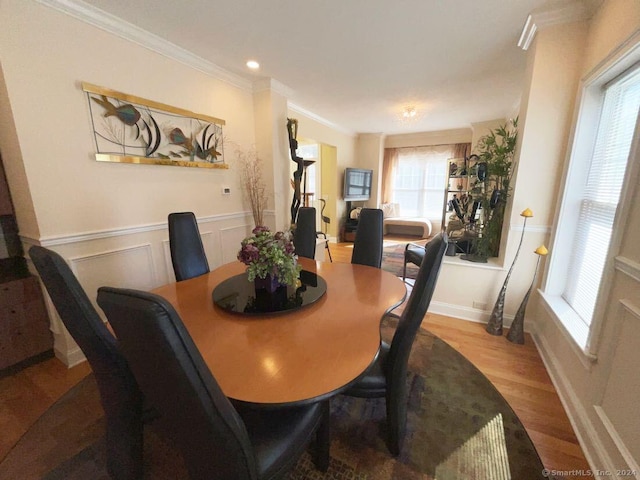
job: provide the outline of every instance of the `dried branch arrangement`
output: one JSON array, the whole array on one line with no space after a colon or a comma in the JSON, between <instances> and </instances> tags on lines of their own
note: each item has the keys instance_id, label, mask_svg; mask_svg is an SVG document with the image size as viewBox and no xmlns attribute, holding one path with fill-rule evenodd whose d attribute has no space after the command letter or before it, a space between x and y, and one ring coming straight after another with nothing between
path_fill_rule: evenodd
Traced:
<instances>
[{"instance_id":1,"label":"dried branch arrangement","mask_svg":"<svg viewBox=\"0 0 640 480\"><path fill-rule=\"evenodd\" d=\"M246 152L240 148L236 150L236 156L239 172L244 193L250 204L254 221L256 226L264 226L263 214L266 207L268 198L263 173L263 161L259 158L254 148Z\"/></svg>"}]
</instances>

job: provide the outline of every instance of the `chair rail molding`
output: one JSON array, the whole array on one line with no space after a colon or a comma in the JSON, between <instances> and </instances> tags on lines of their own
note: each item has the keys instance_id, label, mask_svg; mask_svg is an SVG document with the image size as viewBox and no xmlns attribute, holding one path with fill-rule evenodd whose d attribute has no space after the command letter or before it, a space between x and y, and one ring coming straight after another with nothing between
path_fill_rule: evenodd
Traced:
<instances>
[{"instance_id":1,"label":"chair rail molding","mask_svg":"<svg viewBox=\"0 0 640 480\"><path fill-rule=\"evenodd\" d=\"M628 258L621 256L617 256L615 259L615 268L619 271L635 280L640 282L640 264Z\"/></svg>"},{"instance_id":2,"label":"chair rail molding","mask_svg":"<svg viewBox=\"0 0 640 480\"><path fill-rule=\"evenodd\" d=\"M160 230L167 230L167 221L164 222L119 228L60 235L40 237L24 234L20 234L21 240L32 245L40 245L48 248L54 246L78 243L89 241L142 233L152 232ZM198 223L217 222L236 219L243 219L248 216L252 216L249 211L206 216L197 218Z\"/></svg>"}]
</instances>

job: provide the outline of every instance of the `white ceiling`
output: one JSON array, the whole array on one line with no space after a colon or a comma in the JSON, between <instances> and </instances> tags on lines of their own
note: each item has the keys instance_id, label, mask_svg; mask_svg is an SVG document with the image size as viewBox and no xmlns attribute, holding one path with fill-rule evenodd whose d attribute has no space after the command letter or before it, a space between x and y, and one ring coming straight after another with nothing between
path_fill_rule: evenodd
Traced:
<instances>
[{"instance_id":1,"label":"white ceiling","mask_svg":"<svg viewBox=\"0 0 640 480\"><path fill-rule=\"evenodd\" d=\"M290 100L297 106L349 131L392 134L469 127L471 123L507 117L513 113L520 101L527 53L516 46L528 14L548 3L544 0L236 0L229 1L211 0L85 0L85 2L156 35L235 74L255 80L259 77L271 77L292 90ZM408 105L416 106L417 114L412 122L402 122L401 110ZM262 66L258 73L250 72L244 65L249 58L258 60Z\"/></svg>"}]
</instances>

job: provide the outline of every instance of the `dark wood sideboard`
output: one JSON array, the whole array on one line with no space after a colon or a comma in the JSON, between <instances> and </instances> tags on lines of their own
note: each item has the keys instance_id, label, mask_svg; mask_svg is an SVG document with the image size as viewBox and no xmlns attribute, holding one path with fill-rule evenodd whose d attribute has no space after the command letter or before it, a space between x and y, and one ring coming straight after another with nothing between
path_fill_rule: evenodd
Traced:
<instances>
[{"instance_id":1,"label":"dark wood sideboard","mask_svg":"<svg viewBox=\"0 0 640 480\"><path fill-rule=\"evenodd\" d=\"M53 356L53 338L50 329L50 323L38 277L34 276L29 273L19 237L14 212L1 158L0 159L0 240L1 244L0 267L0 376L44 358Z\"/></svg>"},{"instance_id":2,"label":"dark wood sideboard","mask_svg":"<svg viewBox=\"0 0 640 480\"><path fill-rule=\"evenodd\" d=\"M0 284L0 370L27 362L35 358L50 357L52 353L53 342L47 313L44 303L41 289L38 278L31 275L25 278L18 279Z\"/></svg>"}]
</instances>

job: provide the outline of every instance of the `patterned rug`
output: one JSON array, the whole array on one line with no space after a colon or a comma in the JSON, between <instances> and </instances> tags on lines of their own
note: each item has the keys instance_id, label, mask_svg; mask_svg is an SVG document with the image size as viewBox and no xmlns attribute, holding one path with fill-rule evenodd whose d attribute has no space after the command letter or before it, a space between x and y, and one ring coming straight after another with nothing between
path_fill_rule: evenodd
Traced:
<instances>
[{"instance_id":1,"label":"patterned rug","mask_svg":"<svg viewBox=\"0 0 640 480\"><path fill-rule=\"evenodd\" d=\"M485 479L489 480L516 479L543 479L543 466L526 432L515 414L490 382L468 361L445 343L426 331L420 330L410 357L408 425L403 451L398 457L391 456L385 446L385 399L360 399L338 396L332 400L332 427L331 459L328 472L324 473L315 470L310 453L305 453L289 476L288 480L414 480ZM94 380L89 376L72 389L36 422L0 465L0 479L93 480L110 480L105 471L104 421ZM145 478L163 480L187 478L180 456L150 426L145 429ZM384 325L383 336L387 338L393 333L393 325Z\"/></svg>"},{"instance_id":2,"label":"patterned rug","mask_svg":"<svg viewBox=\"0 0 640 480\"><path fill-rule=\"evenodd\" d=\"M382 264L380 268L402 278L404 261L404 255L406 243L389 243L385 242L383 249ZM406 278L411 279L416 279L419 267L409 262L407 266ZM423 244L427 241L423 241L419 244Z\"/></svg>"}]
</instances>

